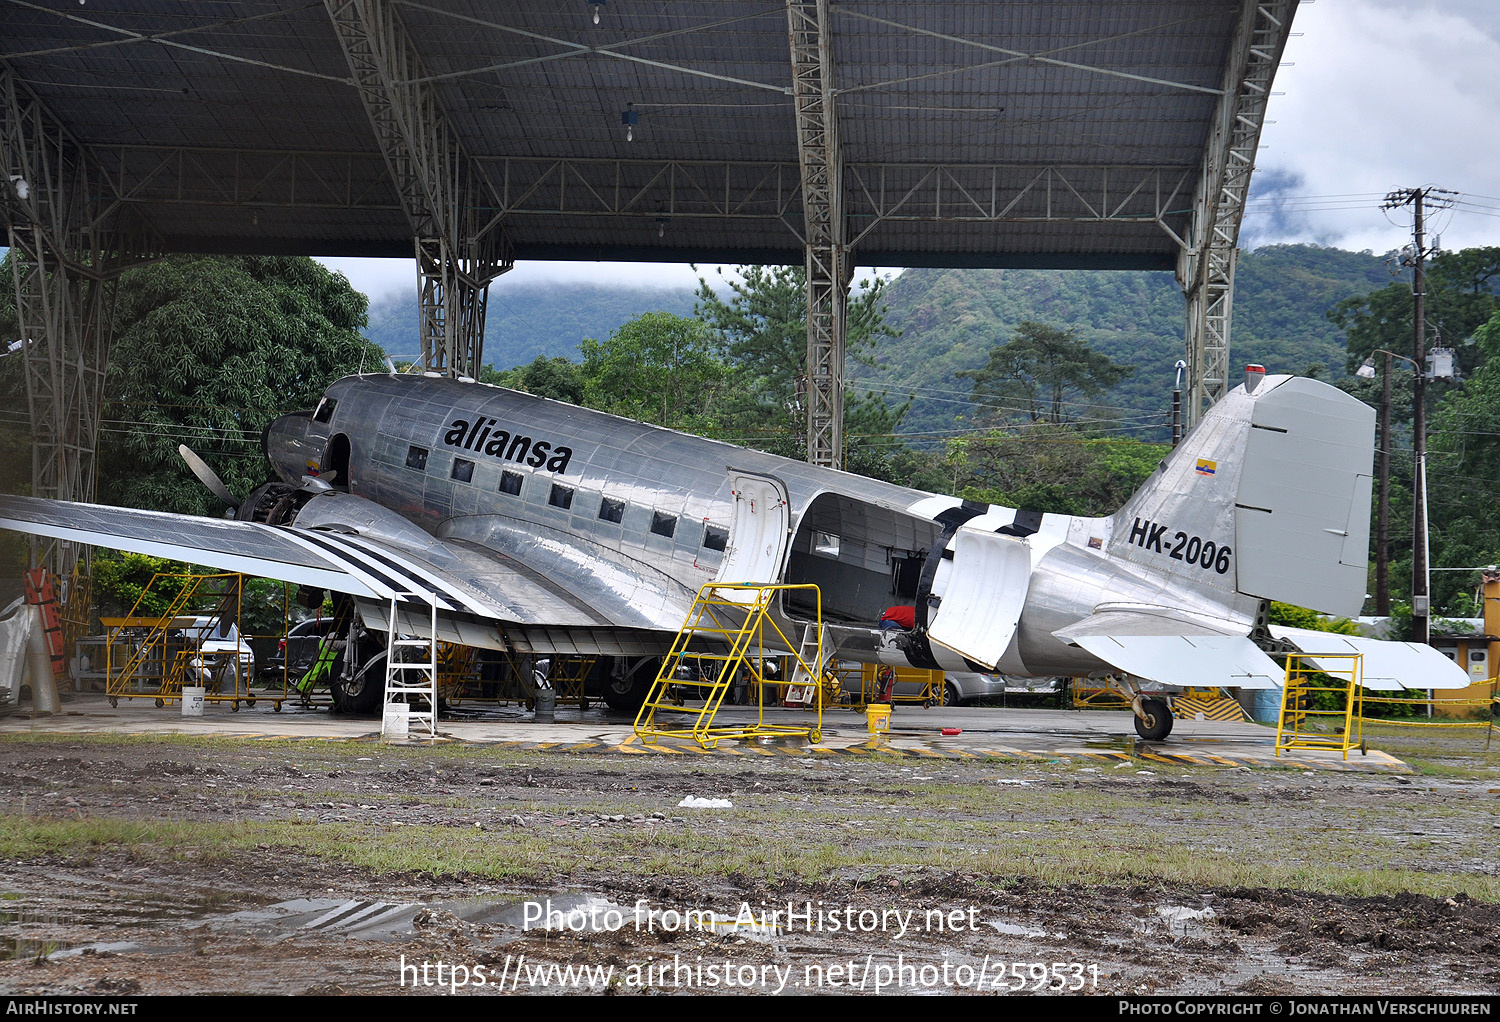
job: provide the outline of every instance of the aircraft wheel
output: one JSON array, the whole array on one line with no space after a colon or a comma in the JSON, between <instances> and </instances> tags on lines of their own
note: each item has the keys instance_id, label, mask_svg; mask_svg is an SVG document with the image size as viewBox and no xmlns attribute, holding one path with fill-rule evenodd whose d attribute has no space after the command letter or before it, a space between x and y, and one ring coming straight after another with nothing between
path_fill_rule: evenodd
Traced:
<instances>
[{"instance_id":1,"label":"aircraft wheel","mask_svg":"<svg viewBox=\"0 0 1500 1022\"><path fill-rule=\"evenodd\" d=\"M1143 715L1136 716L1134 722L1137 733L1143 739L1153 741L1163 740L1170 734L1174 722L1172 714L1165 700L1154 698L1146 698L1141 701Z\"/></svg>"},{"instance_id":2,"label":"aircraft wheel","mask_svg":"<svg viewBox=\"0 0 1500 1022\"><path fill-rule=\"evenodd\" d=\"M358 671L352 679L344 679L338 672L331 675L329 682L335 708L344 713L366 716L374 714L380 706L384 697L384 684L386 669L386 654L382 652L368 660Z\"/></svg>"},{"instance_id":3,"label":"aircraft wheel","mask_svg":"<svg viewBox=\"0 0 1500 1022\"><path fill-rule=\"evenodd\" d=\"M602 692L604 702L613 710L633 712L638 711L646 699L660 666L659 661L649 660L642 664L632 674L617 676L612 672L605 680Z\"/></svg>"}]
</instances>

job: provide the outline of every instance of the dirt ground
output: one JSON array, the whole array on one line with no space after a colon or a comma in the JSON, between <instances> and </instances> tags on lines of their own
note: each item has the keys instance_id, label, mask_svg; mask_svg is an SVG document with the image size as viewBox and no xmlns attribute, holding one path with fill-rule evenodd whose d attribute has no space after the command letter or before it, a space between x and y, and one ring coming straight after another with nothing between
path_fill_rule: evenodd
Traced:
<instances>
[{"instance_id":1,"label":"dirt ground","mask_svg":"<svg viewBox=\"0 0 1500 1022\"><path fill-rule=\"evenodd\" d=\"M1500 781L1443 766L1406 778L1277 770L1187 770L949 761L625 756L451 748L428 752L353 742L270 742L15 736L0 740L0 990L9 994L655 992L965 992L1050 989L1093 994L1443 994L1500 992L1500 867L1494 854ZM680 806L688 796L731 800L732 809Z\"/></svg>"}]
</instances>

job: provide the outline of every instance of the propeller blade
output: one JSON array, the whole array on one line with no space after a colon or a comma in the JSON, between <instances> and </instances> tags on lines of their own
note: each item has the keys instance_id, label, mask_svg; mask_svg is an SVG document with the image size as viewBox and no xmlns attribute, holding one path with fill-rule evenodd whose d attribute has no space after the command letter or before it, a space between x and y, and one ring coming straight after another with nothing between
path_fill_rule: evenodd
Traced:
<instances>
[{"instance_id":1,"label":"propeller blade","mask_svg":"<svg viewBox=\"0 0 1500 1022\"><path fill-rule=\"evenodd\" d=\"M217 496L227 507L234 508L240 504L213 469L185 444L181 444L178 448L179 453L191 471L200 482Z\"/></svg>"}]
</instances>

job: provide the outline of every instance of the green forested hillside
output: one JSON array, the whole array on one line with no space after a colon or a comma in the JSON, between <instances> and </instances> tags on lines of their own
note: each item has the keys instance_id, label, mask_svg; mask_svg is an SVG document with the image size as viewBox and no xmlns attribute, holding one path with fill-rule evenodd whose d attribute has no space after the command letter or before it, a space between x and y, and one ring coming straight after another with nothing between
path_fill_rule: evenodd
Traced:
<instances>
[{"instance_id":1,"label":"green forested hillside","mask_svg":"<svg viewBox=\"0 0 1500 1022\"><path fill-rule=\"evenodd\" d=\"M880 369L850 364L851 383L915 400L901 428L904 432L942 437L973 426L969 381L955 375L984 365L990 348L1007 340L1019 323L1030 320L1075 330L1083 341L1113 360L1135 366L1135 371L1092 406L1069 407L1068 417L1154 440L1165 436L1175 362L1184 355L1184 300L1171 272L911 269L898 276L886 289L887 319L903 335L883 344L877 355ZM1342 335L1325 314L1337 302L1388 284L1392 278L1380 256L1306 245L1269 246L1241 255L1238 266L1231 355L1234 363L1263 362L1270 370L1342 376L1345 358ZM502 277L491 289L485 359L498 369L527 364L539 355L580 360L579 345L584 338L604 339L630 319L648 311L692 315L695 303L692 289L643 289L608 285L536 284L510 288ZM392 355L416 353L416 303L404 297L372 304L368 336Z\"/></svg>"},{"instance_id":2,"label":"green forested hillside","mask_svg":"<svg viewBox=\"0 0 1500 1022\"><path fill-rule=\"evenodd\" d=\"M508 287L504 277L492 284L486 317L485 360L500 369L526 364L539 356L562 356L576 361L580 359L579 343L586 337L602 339L623 324L641 313L662 311L691 316L694 305L693 288L652 289L610 285L542 283ZM367 336L393 356L414 356L417 352L417 308L414 296L388 297L370 305Z\"/></svg>"},{"instance_id":3,"label":"green forested hillside","mask_svg":"<svg viewBox=\"0 0 1500 1022\"><path fill-rule=\"evenodd\" d=\"M955 374L982 366L991 347L1007 340L1018 323L1031 320L1072 329L1093 348L1116 361L1134 365L1136 371L1093 406L1068 409L1074 420L1114 419L1122 430L1146 429L1158 437L1168 417L1175 362L1183 357L1185 312L1182 294L1170 272L912 269L901 274L888 288L889 319L904 335L882 351L880 372L852 366L850 376L860 383L916 398L903 428L915 433L944 433L970 425L969 383ZM1237 271L1231 354L1234 363L1261 362L1271 370L1304 373L1311 369L1326 377L1343 375L1343 338L1325 314L1338 301L1385 285L1392 280L1380 256L1302 245L1268 247L1241 255Z\"/></svg>"}]
</instances>

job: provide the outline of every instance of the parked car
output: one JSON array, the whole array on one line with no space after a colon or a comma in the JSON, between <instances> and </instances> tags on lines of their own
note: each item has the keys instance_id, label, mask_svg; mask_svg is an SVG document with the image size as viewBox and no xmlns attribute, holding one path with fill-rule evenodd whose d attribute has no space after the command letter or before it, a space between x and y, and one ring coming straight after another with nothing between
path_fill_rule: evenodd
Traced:
<instances>
[{"instance_id":1,"label":"parked car","mask_svg":"<svg viewBox=\"0 0 1500 1022\"><path fill-rule=\"evenodd\" d=\"M332 629L336 620L331 616L322 616L305 620L293 626L278 644L277 652L264 661L257 676L263 683L276 683L280 681L284 667L289 682L295 684L313 666L322 640Z\"/></svg>"},{"instance_id":2,"label":"parked car","mask_svg":"<svg viewBox=\"0 0 1500 1022\"><path fill-rule=\"evenodd\" d=\"M193 623L179 630L185 646L197 652L190 665L200 674L196 682L215 692L232 692L238 690L242 681L247 688L250 679L256 676L255 655L248 641L241 636L234 621L229 616L199 615L194 617Z\"/></svg>"}]
</instances>

